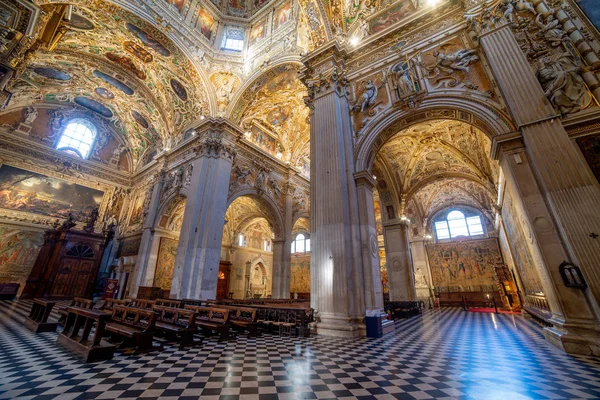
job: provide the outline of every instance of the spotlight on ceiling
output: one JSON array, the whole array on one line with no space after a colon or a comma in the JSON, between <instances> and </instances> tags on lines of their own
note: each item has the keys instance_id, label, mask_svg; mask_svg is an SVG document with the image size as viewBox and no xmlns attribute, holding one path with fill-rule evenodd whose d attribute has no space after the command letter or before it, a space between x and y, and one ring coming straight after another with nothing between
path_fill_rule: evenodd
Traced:
<instances>
[{"instance_id":1,"label":"spotlight on ceiling","mask_svg":"<svg viewBox=\"0 0 600 400\"><path fill-rule=\"evenodd\" d=\"M204 120L205 118L204 114L203 116L202 114L200 117L201 120Z\"/></svg>"},{"instance_id":2,"label":"spotlight on ceiling","mask_svg":"<svg viewBox=\"0 0 600 400\"><path fill-rule=\"evenodd\" d=\"M427 4L427 6L432 7L433 7L437 6L440 2L442 0L426 0Z\"/></svg>"},{"instance_id":3,"label":"spotlight on ceiling","mask_svg":"<svg viewBox=\"0 0 600 400\"><path fill-rule=\"evenodd\" d=\"M353 46L357 46L359 44L360 40L358 37L354 36L350 38L350 44Z\"/></svg>"},{"instance_id":4,"label":"spotlight on ceiling","mask_svg":"<svg viewBox=\"0 0 600 400\"><path fill-rule=\"evenodd\" d=\"M403 221L405 221L409 219L404 215L402 215L400 219Z\"/></svg>"},{"instance_id":5,"label":"spotlight on ceiling","mask_svg":"<svg viewBox=\"0 0 600 400\"><path fill-rule=\"evenodd\" d=\"M428 239L432 239L432 235L428 234L424 236L426 237L424 238Z\"/></svg>"}]
</instances>

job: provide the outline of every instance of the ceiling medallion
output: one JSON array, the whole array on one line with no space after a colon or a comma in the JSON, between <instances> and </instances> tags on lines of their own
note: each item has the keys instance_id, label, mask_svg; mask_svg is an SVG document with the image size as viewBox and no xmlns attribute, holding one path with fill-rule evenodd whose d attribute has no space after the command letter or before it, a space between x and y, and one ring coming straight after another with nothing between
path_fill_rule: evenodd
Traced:
<instances>
[{"instance_id":1,"label":"ceiling medallion","mask_svg":"<svg viewBox=\"0 0 600 400\"><path fill-rule=\"evenodd\" d=\"M137 123L145 129L147 129L149 128L149 124L147 120L137 111L136 110L132 110L131 113L132 116Z\"/></svg>"},{"instance_id":2,"label":"ceiling medallion","mask_svg":"<svg viewBox=\"0 0 600 400\"><path fill-rule=\"evenodd\" d=\"M188 95L186 90L182 84L178 81L174 79L171 79L170 82L171 87L175 93L182 101L186 102L188 99Z\"/></svg>"},{"instance_id":3,"label":"ceiling medallion","mask_svg":"<svg viewBox=\"0 0 600 400\"><path fill-rule=\"evenodd\" d=\"M37 74L49 79L57 80L62 81L67 81L71 79L71 75L67 73L53 68L47 67L36 67L31 69Z\"/></svg>"},{"instance_id":4,"label":"ceiling medallion","mask_svg":"<svg viewBox=\"0 0 600 400\"><path fill-rule=\"evenodd\" d=\"M168 57L171 55L170 51L163 45L154 38L154 37L135 25L130 23L126 24L127 29L136 34L136 35L140 40L143 44L151 48L156 51L163 56Z\"/></svg>"},{"instance_id":5,"label":"ceiling medallion","mask_svg":"<svg viewBox=\"0 0 600 400\"><path fill-rule=\"evenodd\" d=\"M109 90L105 88L99 87L95 89L95 92L100 96L106 99L114 99L115 95Z\"/></svg>"},{"instance_id":6,"label":"ceiling medallion","mask_svg":"<svg viewBox=\"0 0 600 400\"><path fill-rule=\"evenodd\" d=\"M105 57L119 65L132 73L141 80L145 80L147 77L146 73L142 70L128 57L122 56L116 53L112 52L105 53Z\"/></svg>"},{"instance_id":7,"label":"ceiling medallion","mask_svg":"<svg viewBox=\"0 0 600 400\"><path fill-rule=\"evenodd\" d=\"M101 103L83 96L79 96L74 99L75 103L92 111L107 118L111 118L113 116L113 112L111 110Z\"/></svg>"},{"instance_id":8,"label":"ceiling medallion","mask_svg":"<svg viewBox=\"0 0 600 400\"><path fill-rule=\"evenodd\" d=\"M98 70L94 70L93 74L107 83L115 87L123 92L128 95L134 95L134 90L126 84L115 78Z\"/></svg>"}]
</instances>

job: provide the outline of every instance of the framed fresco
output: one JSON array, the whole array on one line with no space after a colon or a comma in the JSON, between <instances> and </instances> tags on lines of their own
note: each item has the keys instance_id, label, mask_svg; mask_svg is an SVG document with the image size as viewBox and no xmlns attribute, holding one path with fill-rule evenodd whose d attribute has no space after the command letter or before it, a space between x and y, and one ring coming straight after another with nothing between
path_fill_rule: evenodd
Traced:
<instances>
[{"instance_id":1,"label":"framed fresco","mask_svg":"<svg viewBox=\"0 0 600 400\"><path fill-rule=\"evenodd\" d=\"M274 20L274 28L275 30L290 20L292 7L291 1L288 0L275 9Z\"/></svg>"},{"instance_id":2,"label":"framed fresco","mask_svg":"<svg viewBox=\"0 0 600 400\"><path fill-rule=\"evenodd\" d=\"M153 285L152 286L159 287L164 290L170 290L177 251L178 244L178 240L165 237L161 237L158 252L157 263Z\"/></svg>"},{"instance_id":3,"label":"framed fresco","mask_svg":"<svg viewBox=\"0 0 600 400\"><path fill-rule=\"evenodd\" d=\"M59 218L67 218L70 211L77 222L85 222L92 211L100 206L104 192L62 180L3 164L0 168L0 208L31 213Z\"/></svg>"},{"instance_id":4,"label":"framed fresco","mask_svg":"<svg viewBox=\"0 0 600 400\"><path fill-rule=\"evenodd\" d=\"M255 25L254 25L250 31L249 46L251 46L263 40L266 36L266 20L264 19Z\"/></svg>"},{"instance_id":5,"label":"framed fresco","mask_svg":"<svg viewBox=\"0 0 600 400\"><path fill-rule=\"evenodd\" d=\"M259 124L254 123L250 131L250 141L254 143L267 152L274 155L276 151L277 145L277 140L273 134L267 133L267 130L258 125Z\"/></svg>"},{"instance_id":6,"label":"framed fresco","mask_svg":"<svg viewBox=\"0 0 600 400\"><path fill-rule=\"evenodd\" d=\"M246 15L246 0L228 0L227 4L228 14L234 16L241 17L245 17Z\"/></svg>"},{"instance_id":7,"label":"framed fresco","mask_svg":"<svg viewBox=\"0 0 600 400\"><path fill-rule=\"evenodd\" d=\"M187 2L187 0L167 0L168 3L172 5L181 13L183 10L183 9Z\"/></svg>"},{"instance_id":8,"label":"framed fresco","mask_svg":"<svg viewBox=\"0 0 600 400\"><path fill-rule=\"evenodd\" d=\"M400 21L414 12L415 10L411 2L407 1L405 2L400 2L395 6L382 12L374 17L369 21L371 35L372 34L385 30Z\"/></svg>"},{"instance_id":9,"label":"framed fresco","mask_svg":"<svg viewBox=\"0 0 600 400\"><path fill-rule=\"evenodd\" d=\"M44 240L44 233L39 231L30 231L8 226L0 225L0 283L12 283L14 282L22 284L20 290L24 288L26 280L29 276Z\"/></svg>"},{"instance_id":10,"label":"framed fresco","mask_svg":"<svg viewBox=\"0 0 600 400\"><path fill-rule=\"evenodd\" d=\"M204 9L200 8L198 12L198 19L197 26L202 34L210 41L213 37L216 25L215 18Z\"/></svg>"}]
</instances>

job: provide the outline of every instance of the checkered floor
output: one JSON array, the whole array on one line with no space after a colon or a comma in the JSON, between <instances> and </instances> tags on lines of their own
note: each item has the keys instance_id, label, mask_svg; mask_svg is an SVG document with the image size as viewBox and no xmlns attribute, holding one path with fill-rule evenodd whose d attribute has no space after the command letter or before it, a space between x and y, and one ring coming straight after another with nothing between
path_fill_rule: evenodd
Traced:
<instances>
[{"instance_id":1,"label":"checkered floor","mask_svg":"<svg viewBox=\"0 0 600 400\"><path fill-rule=\"evenodd\" d=\"M112 361L85 365L55 345L57 333L34 334L22 327L30 303L0 301L0 399L113 399L117 398L172 399L318 399L331 398L386 399L519 399L600 398L600 359L565 355L545 341L538 327L520 316L468 313L455 309L426 311L424 315L397 323L396 332L380 339L345 340L318 336L299 339L267 335L249 339L242 335L224 344L207 338L202 346L182 351L168 344L163 351L139 355L116 354Z\"/></svg>"}]
</instances>

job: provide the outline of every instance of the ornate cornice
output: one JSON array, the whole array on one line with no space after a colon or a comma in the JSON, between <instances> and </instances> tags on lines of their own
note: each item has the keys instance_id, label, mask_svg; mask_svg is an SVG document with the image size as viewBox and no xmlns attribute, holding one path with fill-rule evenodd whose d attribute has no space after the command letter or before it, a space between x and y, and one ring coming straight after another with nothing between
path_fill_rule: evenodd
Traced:
<instances>
[{"instance_id":1,"label":"ornate cornice","mask_svg":"<svg viewBox=\"0 0 600 400\"><path fill-rule=\"evenodd\" d=\"M500 135L496 136L492 138L491 157L495 160L499 160L502 154L510 154L523 151L525 147L521 131L513 131Z\"/></svg>"}]
</instances>

